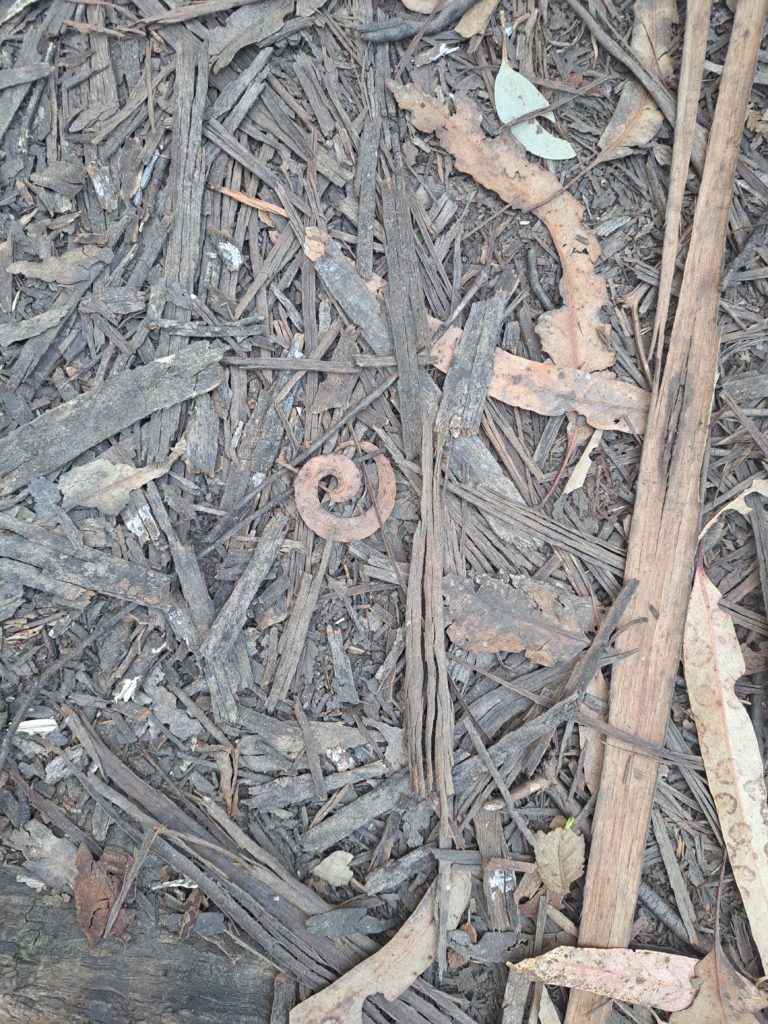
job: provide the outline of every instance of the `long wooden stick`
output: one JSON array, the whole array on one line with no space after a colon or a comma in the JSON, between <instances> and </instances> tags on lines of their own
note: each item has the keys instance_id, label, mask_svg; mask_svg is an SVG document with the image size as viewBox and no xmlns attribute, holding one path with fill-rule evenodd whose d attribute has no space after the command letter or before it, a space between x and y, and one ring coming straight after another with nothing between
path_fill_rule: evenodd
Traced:
<instances>
[{"instance_id":1,"label":"long wooden stick","mask_svg":"<svg viewBox=\"0 0 768 1024\"><path fill-rule=\"evenodd\" d=\"M658 745L664 741L674 678L679 663L686 609L692 577L700 504L699 489L719 347L716 322L726 230L734 173L768 0L739 0L711 132L680 297L663 378L651 406L644 445L625 576L640 583L626 617L632 624L621 635L616 648L638 652L613 667L610 722ZM657 763L626 747L613 743L607 746L595 818L579 938L581 946L625 947L629 941L657 776ZM572 992L565 1024L606 1024L611 1004L584 992Z\"/></svg>"},{"instance_id":2,"label":"long wooden stick","mask_svg":"<svg viewBox=\"0 0 768 1024\"><path fill-rule=\"evenodd\" d=\"M679 242L681 216L687 177L696 134L698 105L705 59L712 0L688 0L675 125L674 145L665 215L665 227L657 302L651 350L657 357L657 372L660 367Z\"/></svg>"}]
</instances>

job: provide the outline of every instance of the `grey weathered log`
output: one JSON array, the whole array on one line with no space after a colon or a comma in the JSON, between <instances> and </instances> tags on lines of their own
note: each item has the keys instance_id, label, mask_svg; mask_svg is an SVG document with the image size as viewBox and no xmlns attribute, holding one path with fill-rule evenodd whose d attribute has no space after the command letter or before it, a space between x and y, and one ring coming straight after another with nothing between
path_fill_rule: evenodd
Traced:
<instances>
[{"instance_id":1,"label":"grey weathered log","mask_svg":"<svg viewBox=\"0 0 768 1024\"><path fill-rule=\"evenodd\" d=\"M54 542L48 543L47 531L38 527L39 536L24 537L14 530L15 521L3 514L0 518L0 556L18 562L19 572L23 573L25 566L34 566L41 574L43 587L47 576L82 591L92 591L139 603L149 607L167 607L170 603L170 581L168 576L153 570L90 548L84 548L81 552L65 550ZM33 587L37 585L37 574L31 572L25 584ZM51 532L51 540L57 536Z\"/></svg>"},{"instance_id":2,"label":"grey weathered log","mask_svg":"<svg viewBox=\"0 0 768 1024\"><path fill-rule=\"evenodd\" d=\"M173 935L160 933L153 917L140 913L131 929L131 940L126 947L115 941L106 941L91 952L79 929L71 897L35 892L7 875L3 880L3 914L0 929L0 989L3 993L3 1019L21 1024L87 1024L98 1019L124 1024L130 1021L178 1019L180 1006L193 1006L196 1024L214 1024L222 1020L236 1020L242 1024L260 1024L269 1018L274 970L262 957L230 960L213 944L192 936L185 942L171 941Z\"/></svg>"}]
</instances>

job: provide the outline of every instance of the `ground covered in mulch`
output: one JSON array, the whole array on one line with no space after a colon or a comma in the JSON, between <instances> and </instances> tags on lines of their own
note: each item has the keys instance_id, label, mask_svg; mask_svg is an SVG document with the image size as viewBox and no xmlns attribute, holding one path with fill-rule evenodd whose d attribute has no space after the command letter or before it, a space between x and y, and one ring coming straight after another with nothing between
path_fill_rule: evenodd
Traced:
<instances>
[{"instance_id":1,"label":"ground covered in mulch","mask_svg":"<svg viewBox=\"0 0 768 1024\"><path fill-rule=\"evenodd\" d=\"M588 842L606 734L583 723L603 710L614 652L603 637L595 678L576 682L584 700L541 719L574 691L573 669L620 591L642 441L636 421L605 429L583 461L581 486L566 487L596 424L583 410L502 400L470 363L448 383L428 345L464 327L488 367L494 347L536 364L550 361L543 325L567 300L567 267L544 222L466 174L445 136L417 127L405 83L436 99L448 116L468 97L491 144L505 135L492 103L505 11L515 65L542 89L578 158L546 165L583 207L579 229L606 294L598 315L612 371L641 405L646 391L673 129L661 120L650 142L591 165L628 76L565 2L502 1L481 37L468 41L448 27L381 44L359 30L377 19L411 14L399 4L358 0L171 3L145 0L122 4L58 1L0 4L0 496L0 722L6 725L0 777L0 885L67 894L48 911L81 927L59 954L72 984L36 975L30 998L35 952L22 956L24 912L0 924L12 1020L144 1020L163 986L163 1019L218 1021L240 1004L240 1020L275 1020L387 941L452 864L473 869L472 899L458 922L443 923L438 959L401 998L366 1002L368 1020L500 1021L509 962L577 940L582 876L557 891L543 886L533 853L536 837L566 820ZM759 68L732 208L720 312L722 346L705 483L705 522L765 468L766 381L766 62ZM681 679L673 703L636 916L634 945L697 954L711 946L722 846ZM702 556L741 639L748 669L737 688L764 743L768 573L764 507L756 500L749 515L724 514L707 533ZM242 1005L237 970L214 1001L158 978L110 997L88 946L128 974L154 933L193 951L212 973L255 962L264 977L263 1007ZM724 948L744 973L761 974L735 888L726 872L721 925ZM733 15L718 2L713 13L700 116L708 125ZM629 39L634 5L607 0L600 6L617 39ZM355 465L361 472L349 495L326 492ZM532 1007L505 1011L504 1021L538 1020L539 990ZM647 1008L616 1007L614 1020L652 1021Z\"/></svg>"}]
</instances>

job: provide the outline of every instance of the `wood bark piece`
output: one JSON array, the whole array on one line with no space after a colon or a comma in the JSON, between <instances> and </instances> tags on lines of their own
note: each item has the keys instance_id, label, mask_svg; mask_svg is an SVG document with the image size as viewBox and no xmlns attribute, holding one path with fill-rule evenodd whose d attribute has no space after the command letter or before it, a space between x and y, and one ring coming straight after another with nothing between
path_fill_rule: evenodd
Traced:
<instances>
[{"instance_id":1,"label":"wood bark piece","mask_svg":"<svg viewBox=\"0 0 768 1024\"><path fill-rule=\"evenodd\" d=\"M401 164L397 164L393 178L382 183L381 191L388 269L388 285L385 298L399 373L397 387L404 451L407 458L415 459L421 450L422 418L422 406L417 352L427 344L429 333L416 254L408 191Z\"/></svg>"},{"instance_id":2,"label":"wood bark piece","mask_svg":"<svg viewBox=\"0 0 768 1024\"><path fill-rule=\"evenodd\" d=\"M219 660L231 650L240 635L250 605L278 555L288 527L287 517L278 513L264 527L250 561L231 594L211 625L201 649L204 656L210 661Z\"/></svg>"},{"instance_id":3,"label":"wood bark piece","mask_svg":"<svg viewBox=\"0 0 768 1024\"><path fill-rule=\"evenodd\" d=\"M147 486L147 495L153 513L167 540L184 599L166 613L172 627L179 632L189 632L185 639L195 650L199 647L215 616L214 607L193 548L180 542L155 484L151 482ZM234 723L239 721L235 694L239 684L244 688L252 683L252 674L244 637L241 632L236 638L234 646L206 667L205 679L210 691L213 716L216 721ZM180 627L181 609L184 613L184 628Z\"/></svg>"},{"instance_id":4,"label":"wood bark piece","mask_svg":"<svg viewBox=\"0 0 768 1024\"><path fill-rule=\"evenodd\" d=\"M641 581L626 615L629 624L616 641L617 652L638 652L614 666L611 687L610 723L658 745L664 741L674 678L680 658L687 602L692 576L700 504L699 489L719 347L716 325L722 262L734 174L768 0L744 0L738 5L715 112L666 367L649 414L627 560L626 576ZM579 938L581 946L626 946L629 939L657 776L657 763L618 744L607 746L596 809ZM570 1000L565 1023L605 1024L611 1011L598 997L575 991Z\"/></svg>"},{"instance_id":5,"label":"wood bark piece","mask_svg":"<svg viewBox=\"0 0 768 1024\"><path fill-rule=\"evenodd\" d=\"M163 265L163 279L166 290L173 287L186 296L193 293L196 274L201 255L200 235L205 175L205 160L202 144L203 116L207 98L209 68L207 47L185 33L177 50L169 190L172 212ZM148 461L162 461L177 439L181 410L180 405L166 406L153 417L148 433L146 452ZM158 350L161 355L182 351L189 344L184 337L174 337L162 336ZM165 316L185 323L192 318L189 305L178 306L169 300L164 309Z\"/></svg>"},{"instance_id":6,"label":"wood bark piece","mask_svg":"<svg viewBox=\"0 0 768 1024\"><path fill-rule=\"evenodd\" d=\"M295 676L304 646L311 618L317 603L324 581L332 546L332 540L326 540L318 569L314 577L308 572L303 574L302 582L292 611L280 641L279 660L266 704L266 711L271 714L279 701L287 696Z\"/></svg>"},{"instance_id":7,"label":"wood bark piece","mask_svg":"<svg viewBox=\"0 0 768 1024\"><path fill-rule=\"evenodd\" d=\"M183 352L156 360L137 369L117 374L97 390L84 394L45 413L0 440L0 494L7 494L25 485L34 477L52 472L100 442L158 410L212 390L221 383L221 369L216 365L221 355L206 342L187 346Z\"/></svg>"},{"instance_id":8,"label":"wood bark piece","mask_svg":"<svg viewBox=\"0 0 768 1024\"><path fill-rule=\"evenodd\" d=\"M289 1018L290 1024L329 1024L334 1021L350 1024L363 1024L363 1003L367 997L380 993L389 1000L396 999L433 963L437 954L438 938L436 898L436 882L427 892L410 918L389 943L328 987L310 998L291 1011ZM468 871L452 868L448 888L447 924L452 929L456 927L469 901L471 890L471 876Z\"/></svg>"},{"instance_id":9,"label":"wood bark piece","mask_svg":"<svg viewBox=\"0 0 768 1024\"><path fill-rule=\"evenodd\" d=\"M310 827L301 839L301 844L307 852L317 853L329 848L349 836L351 832L368 824L372 819L387 813L394 808L409 791L409 776L403 768L374 789L343 807L333 815Z\"/></svg>"},{"instance_id":10,"label":"wood bark piece","mask_svg":"<svg viewBox=\"0 0 768 1024\"><path fill-rule=\"evenodd\" d=\"M15 561L20 567L33 566L45 577L79 588L79 592L92 591L110 595L123 600L137 602L147 607L165 608L170 605L170 578L164 574L90 548L75 551L62 535L33 523L28 523L0 513L0 557ZM35 587L37 583L37 574L33 572L24 584Z\"/></svg>"},{"instance_id":11,"label":"wood bark piece","mask_svg":"<svg viewBox=\"0 0 768 1024\"><path fill-rule=\"evenodd\" d=\"M455 436L459 434L472 435L478 433L485 405L485 401L495 375L494 351L499 340L507 298L506 292L500 289L493 298L473 304L468 319L454 350L448 367L439 367L446 370L447 376L443 386L443 395L434 428L438 434L447 429Z\"/></svg>"}]
</instances>

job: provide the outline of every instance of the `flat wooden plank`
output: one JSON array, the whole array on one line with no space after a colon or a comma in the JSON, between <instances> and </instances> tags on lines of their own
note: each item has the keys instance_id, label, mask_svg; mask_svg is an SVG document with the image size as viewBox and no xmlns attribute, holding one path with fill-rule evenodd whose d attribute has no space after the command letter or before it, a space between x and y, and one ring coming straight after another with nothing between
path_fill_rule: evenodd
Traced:
<instances>
[{"instance_id":1,"label":"flat wooden plank","mask_svg":"<svg viewBox=\"0 0 768 1024\"><path fill-rule=\"evenodd\" d=\"M663 377L649 413L627 558L626 577L640 582L626 615L627 625L616 640L617 653L636 652L613 666L609 723L659 745L666 733L674 681L679 665L699 527L701 470L709 436L709 419L719 352L717 318L723 257L734 174L768 0L742 0L737 9L710 136L676 315ZM594 820L579 938L581 946L622 947L629 943L658 771L658 763L620 744L607 744ZM611 1012L611 1001L577 990L570 997L565 1024L605 1024Z\"/></svg>"}]
</instances>

